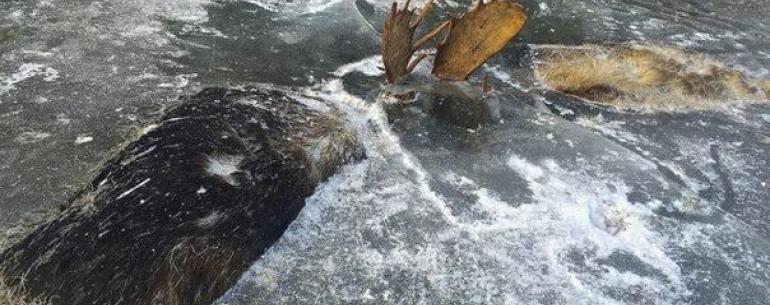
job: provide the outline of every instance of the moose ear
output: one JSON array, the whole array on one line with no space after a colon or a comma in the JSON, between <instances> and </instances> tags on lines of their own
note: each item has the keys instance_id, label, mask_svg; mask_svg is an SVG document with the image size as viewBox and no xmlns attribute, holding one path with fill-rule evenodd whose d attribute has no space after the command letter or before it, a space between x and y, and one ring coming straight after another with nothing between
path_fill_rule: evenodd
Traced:
<instances>
[{"instance_id":1,"label":"moose ear","mask_svg":"<svg viewBox=\"0 0 770 305\"><path fill-rule=\"evenodd\" d=\"M493 0L486 4L480 1L475 8L453 21L445 42L437 47L437 54L434 62L432 74L436 77L443 80L465 80L488 59L503 49L521 30L526 20L526 15L522 6L502 0Z\"/></svg>"}]
</instances>

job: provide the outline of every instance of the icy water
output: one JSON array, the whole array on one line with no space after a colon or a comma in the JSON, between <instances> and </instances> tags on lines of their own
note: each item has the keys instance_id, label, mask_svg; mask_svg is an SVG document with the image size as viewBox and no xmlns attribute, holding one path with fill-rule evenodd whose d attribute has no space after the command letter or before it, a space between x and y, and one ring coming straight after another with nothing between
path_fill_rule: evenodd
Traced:
<instances>
[{"instance_id":1,"label":"icy water","mask_svg":"<svg viewBox=\"0 0 770 305\"><path fill-rule=\"evenodd\" d=\"M583 105L546 91L530 75L530 49L540 44L568 44L635 41L676 46L707 54L755 78L770 78L770 5L765 1L524 1L531 19L516 42L480 70L492 76L500 115L498 122L482 129L462 129L427 114L419 107L393 106L377 94L383 75L377 67L378 30L390 2L381 0L209 1L205 0L55 1L9 1L0 2L0 224L9 224L29 212L63 203L80 189L97 167L177 102L176 98L207 86L243 86L254 82L287 85L327 99L346 112L350 126L359 131L368 159L348 166L319 188L285 236L216 304L768 304L770 289L770 106L717 107L713 110L682 114L624 113ZM468 7L466 1L441 1L433 17Z\"/></svg>"}]
</instances>

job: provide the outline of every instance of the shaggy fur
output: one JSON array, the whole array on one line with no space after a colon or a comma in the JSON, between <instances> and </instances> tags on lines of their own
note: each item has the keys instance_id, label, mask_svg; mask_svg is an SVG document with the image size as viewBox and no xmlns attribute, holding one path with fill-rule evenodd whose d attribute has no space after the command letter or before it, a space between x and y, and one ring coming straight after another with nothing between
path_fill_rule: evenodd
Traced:
<instances>
[{"instance_id":1,"label":"shaggy fur","mask_svg":"<svg viewBox=\"0 0 770 305\"><path fill-rule=\"evenodd\" d=\"M18 288L12 287L5 282L2 276L0 276L0 305L45 305L49 304L45 301L38 299L28 300L30 299L25 298Z\"/></svg>"},{"instance_id":2,"label":"shaggy fur","mask_svg":"<svg viewBox=\"0 0 770 305\"><path fill-rule=\"evenodd\" d=\"M577 47L555 46L541 46L536 51L535 71L540 81L552 89L600 103L625 108L659 110L677 110L702 109L718 104L750 101L757 102L767 99L766 93L749 83L741 73L697 55L686 54L676 49L633 45L616 45L614 46L587 46Z\"/></svg>"},{"instance_id":3,"label":"shaggy fur","mask_svg":"<svg viewBox=\"0 0 770 305\"><path fill-rule=\"evenodd\" d=\"M15 287L23 287L25 297L49 297L53 305L116 305L198 305L209 304L223 293L257 259L277 240L303 207L305 198L340 165L360 155L355 137L333 109L326 109L321 101L300 102L305 98L285 91L255 89L244 91L208 88L169 113L158 126L124 149L102 169L90 185L64 212L0 254L0 268L6 269L6 283Z\"/></svg>"}]
</instances>

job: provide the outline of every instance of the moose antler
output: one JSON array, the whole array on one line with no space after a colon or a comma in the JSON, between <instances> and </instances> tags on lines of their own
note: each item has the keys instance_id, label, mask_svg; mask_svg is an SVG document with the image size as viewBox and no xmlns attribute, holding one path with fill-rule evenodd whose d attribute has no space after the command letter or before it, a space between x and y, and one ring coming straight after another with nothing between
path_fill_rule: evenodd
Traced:
<instances>
[{"instance_id":1,"label":"moose antler","mask_svg":"<svg viewBox=\"0 0 770 305\"><path fill-rule=\"evenodd\" d=\"M479 0L475 8L466 13L459 18L452 18L449 33L444 42L437 46L437 53L434 63L432 74L441 80L464 80L487 60L505 47L522 28L526 20L526 16L522 6L502 0L493 0L486 4Z\"/></svg>"},{"instance_id":2,"label":"moose antler","mask_svg":"<svg viewBox=\"0 0 770 305\"><path fill-rule=\"evenodd\" d=\"M445 28L449 25L449 21L443 23L426 34L415 43L413 43L414 33L419 25L432 8L433 0L429 0L424 4L419 13L415 18L414 10L409 10L410 0L407 0L404 9L398 9L397 3L393 3L390 14L385 23L383 33L381 51L386 72L388 82L392 83L396 83L400 77L411 72L418 63L428 55L423 54L410 63L410 61L415 52L436 36Z\"/></svg>"}]
</instances>

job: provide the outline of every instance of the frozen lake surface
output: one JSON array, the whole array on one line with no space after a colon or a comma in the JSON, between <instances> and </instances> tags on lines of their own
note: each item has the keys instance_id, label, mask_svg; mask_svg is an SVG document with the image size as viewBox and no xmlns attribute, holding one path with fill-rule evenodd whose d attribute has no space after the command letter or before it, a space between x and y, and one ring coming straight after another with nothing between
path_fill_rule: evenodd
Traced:
<instances>
[{"instance_id":1,"label":"frozen lake surface","mask_svg":"<svg viewBox=\"0 0 770 305\"><path fill-rule=\"evenodd\" d=\"M501 120L481 129L462 129L424 113L420 107L392 106L376 94L384 77L378 66L378 29L391 3L383 0L210 1L206 0L55 1L50 0L0 2L0 224L7 225L33 211L65 203L93 176L93 172L183 96L207 86L242 86L257 83L294 86L310 95L324 97L343 110L365 144L367 160L348 166L319 188L285 236L216 304L767 304L770 290L770 105L717 106L707 111L674 114L620 112L582 104L545 90L531 75L531 48L541 44L572 44L634 41L677 46L705 54L755 78L770 78L770 8L765 1L608 1L522 1L531 19L516 42L480 70L492 76ZM467 1L440 0L433 18L468 7Z\"/></svg>"}]
</instances>

